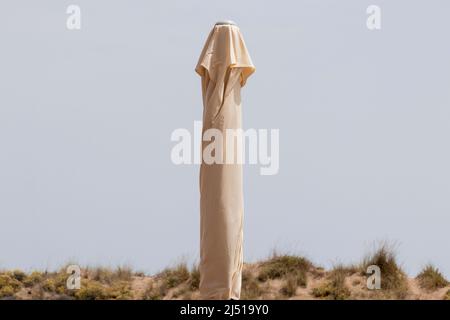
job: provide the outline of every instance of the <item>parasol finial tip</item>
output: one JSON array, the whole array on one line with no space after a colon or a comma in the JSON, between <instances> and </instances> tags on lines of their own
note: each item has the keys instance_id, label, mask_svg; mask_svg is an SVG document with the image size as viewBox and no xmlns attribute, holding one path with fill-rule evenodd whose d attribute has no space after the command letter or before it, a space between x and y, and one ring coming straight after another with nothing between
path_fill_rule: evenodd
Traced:
<instances>
[{"instance_id":1,"label":"parasol finial tip","mask_svg":"<svg viewBox=\"0 0 450 320\"><path fill-rule=\"evenodd\" d=\"M216 25L236 25L236 23L234 21L230 20L222 20L217 22L216 21Z\"/></svg>"}]
</instances>

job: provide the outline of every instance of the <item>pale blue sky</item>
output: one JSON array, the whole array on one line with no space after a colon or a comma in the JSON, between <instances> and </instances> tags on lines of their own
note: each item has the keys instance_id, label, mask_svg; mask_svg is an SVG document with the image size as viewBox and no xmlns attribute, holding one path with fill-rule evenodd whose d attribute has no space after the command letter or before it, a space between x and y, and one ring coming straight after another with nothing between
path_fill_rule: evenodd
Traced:
<instances>
[{"instance_id":1,"label":"pale blue sky","mask_svg":"<svg viewBox=\"0 0 450 320\"><path fill-rule=\"evenodd\" d=\"M240 27L257 70L243 92L243 119L245 128L280 128L280 173L275 176L260 176L258 166L245 167L245 214L244 255L247 262L266 257L274 247L305 255L327 268L335 262L357 262L374 241L387 239L398 243L399 259L409 273L414 274L425 264L432 261L450 277L450 214L450 44L448 40L450 2L444 0L418 1L313 0L305 1L96 1L4 0L0 5L0 268L54 268L72 259L84 264L128 264L152 274L185 256L191 261L198 258L199 224L198 166L175 166L170 162L171 132L180 127L192 128L194 120L202 119L200 80L193 70L207 35L217 19L233 19ZM65 9L70 4L78 4L82 11L82 31L67 31ZM366 27L366 8L373 3L382 8L382 30L370 32Z\"/></svg>"}]
</instances>

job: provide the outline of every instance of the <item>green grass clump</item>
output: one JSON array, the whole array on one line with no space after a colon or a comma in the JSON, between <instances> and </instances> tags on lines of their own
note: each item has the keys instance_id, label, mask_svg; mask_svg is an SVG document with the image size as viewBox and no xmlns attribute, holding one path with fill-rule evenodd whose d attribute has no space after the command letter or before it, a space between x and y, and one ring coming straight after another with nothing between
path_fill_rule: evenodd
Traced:
<instances>
[{"instance_id":1,"label":"green grass clump","mask_svg":"<svg viewBox=\"0 0 450 320\"><path fill-rule=\"evenodd\" d=\"M43 280L42 286L41 286L44 291L49 292L56 292L56 284L54 279L49 278L44 281Z\"/></svg>"},{"instance_id":2,"label":"green grass clump","mask_svg":"<svg viewBox=\"0 0 450 320\"><path fill-rule=\"evenodd\" d=\"M27 277L26 273L20 270L13 270L11 273L11 277L15 279L20 282L25 281L23 280Z\"/></svg>"},{"instance_id":3,"label":"green grass clump","mask_svg":"<svg viewBox=\"0 0 450 320\"><path fill-rule=\"evenodd\" d=\"M45 293L50 298L76 299L85 300L125 299L131 299L133 296L131 290L131 284L132 276L131 269L118 268L114 270L107 268L97 268L93 269L89 268L82 270L81 275L81 285L80 289L67 289L67 281L70 275L66 272L67 268L63 267L59 271L50 273L30 275L28 281L32 283L38 284L34 291Z\"/></svg>"},{"instance_id":4,"label":"green grass clump","mask_svg":"<svg viewBox=\"0 0 450 320\"><path fill-rule=\"evenodd\" d=\"M417 279L421 287L428 290L435 290L446 287L449 283L442 274L439 270L432 265L428 265L418 274Z\"/></svg>"},{"instance_id":5,"label":"green grass clump","mask_svg":"<svg viewBox=\"0 0 450 320\"><path fill-rule=\"evenodd\" d=\"M190 273L186 263L183 262L172 268L165 269L159 276L159 277L163 278L166 285L168 289L173 288L189 280L190 276Z\"/></svg>"},{"instance_id":6,"label":"green grass clump","mask_svg":"<svg viewBox=\"0 0 450 320\"><path fill-rule=\"evenodd\" d=\"M76 299L83 300L104 300L108 298L108 296L106 290L102 284L100 282L96 281L90 281L84 280L81 284L81 288L75 292L75 295Z\"/></svg>"},{"instance_id":7,"label":"green grass clump","mask_svg":"<svg viewBox=\"0 0 450 320\"><path fill-rule=\"evenodd\" d=\"M0 274L0 298L5 298L12 297L21 289L22 285L23 284L14 277L13 273L7 272L8 273L4 273Z\"/></svg>"},{"instance_id":8,"label":"green grass clump","mask_svg":"<svg viewBox=\"0 0 450 320\"><path fill-rule=\"evenodd\" d=\"M284 278L289 276L294 283L299 286L306 286L307 282L307 273L313 266L311 262L305 258L296 256L286 255L279 255L275 253L272 258L262 263L260 271L258 275L258 280L263 282L271 279Z\"/></svg>"},{"instance_id":9,"label":"green grass clump","mask_svg":"<svg viewBox=\"0 0 450 320\"><path fill-rule=\"evenodd\" d=\"M154 281L151 282L147 287L142 296L142 300L161 300L165 298L170 289L177 288L171 292L173 298L190 296L192 292L199 288L200 274L198 265L194 265L191 271L190 271L185 262L181 262L173 267L165 269L156 276Z\"/></svg>"},{"instance_id":10,"label":"green grass clump","mask_svg":"<svg viewBox=\"0 0 450 320\"><path fill-rule=\"evenodd\" d=\"M110 286L105 285L99 282L94 280L82 279L81 288L74 291L74 297L79 300L110 300L108 299L123 300L132 299L132 295L130 290L130 286L125 282L120 282Z\"/></svg>"},{"instance_id":11,"label":"green grass clump","mask_svg":"<svg viewBox=\"0 0 450 320\"><path fill-rule=\"evenodd\" d=\"M22 282L23 283L25 287L32 287L42 282L44 278L43 274L41 272L33 271L33 272L25 277Z\"/></svg>"},{"instance_id":12,"label":"green grass clump","mask_svg":"<svg viewBox=\"0 0 450 320\"><path fill-rule=\"evenodd\" d=\"M116 283L110 287L107 288L107 297L108 299L121 300L129 300L134 298L132 293L131 291L131 287L130 283L125 281L121 281L121 282Z\"/></svg>"},{"instance_id":13,"label":"green grass clump","mask_svg":"<svg viewBox=\"0 0 450 320\"><path fill-rule=\"evenodd\" d=\"M45 278L41 283L43 291L54 294L73 296L75 291L67 289L67 280L70 275L66 273L65 269L63 268L59 271L46 274L44 278Z\"/></svg>"}]
</instances>

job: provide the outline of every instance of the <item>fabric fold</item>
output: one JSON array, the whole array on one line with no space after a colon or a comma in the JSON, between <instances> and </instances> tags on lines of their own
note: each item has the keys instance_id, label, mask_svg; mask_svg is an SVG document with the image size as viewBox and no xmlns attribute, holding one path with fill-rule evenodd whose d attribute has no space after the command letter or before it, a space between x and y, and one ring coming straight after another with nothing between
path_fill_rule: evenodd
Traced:
<instances>
[{"instance_id":1,"label":"fabric fold","mask_svg":"<svg viewBox=\"0 0 450 320\"><path fill-rule=\"evenodd\" d=\"M238 27L234 25L216 25L211 31L201 54L195 70L200 76L204 77L207 72L211 80L217 83L222 80L223 71L229 68L240 68L241 72L240 79L242 88L245 85L248 77L256 70L248 52L246 45Z\"/></svg>"}]
</instances>

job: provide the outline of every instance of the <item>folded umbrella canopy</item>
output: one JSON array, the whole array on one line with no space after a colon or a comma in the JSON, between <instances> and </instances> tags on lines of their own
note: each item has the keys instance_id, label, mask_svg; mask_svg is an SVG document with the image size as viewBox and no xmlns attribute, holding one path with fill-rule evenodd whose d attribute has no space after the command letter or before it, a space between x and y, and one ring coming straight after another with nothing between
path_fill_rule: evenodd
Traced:
<instances>
[{"instance_id":1,"label":"folded umbrella canopy","mask_svg":"<svg viewBox=\"0 0 450 320\"><path fill-rule=\"evenodd\" d=\"M232 21L217 22L208 37L195 70L202 77L203 113L203 122L202 137L208 136L207 131L211 129L220 131L223 135L222 148L217 148L211 153L216 160L219 152L223 161L206 161L204 157L211 149L208 145L212 143L202 139L202 163L200 169L200 282L199 286L201 299L240 299L243 261L243 203L242 164L234 157L231 163L227 162L227 154L237 154L242 147L242 140L237 138L231 150L226 140L226 130L241 130L241 101L240 92L247 79L255 70L242 36L238 27Z\"/></svg>"}]
</instances>

